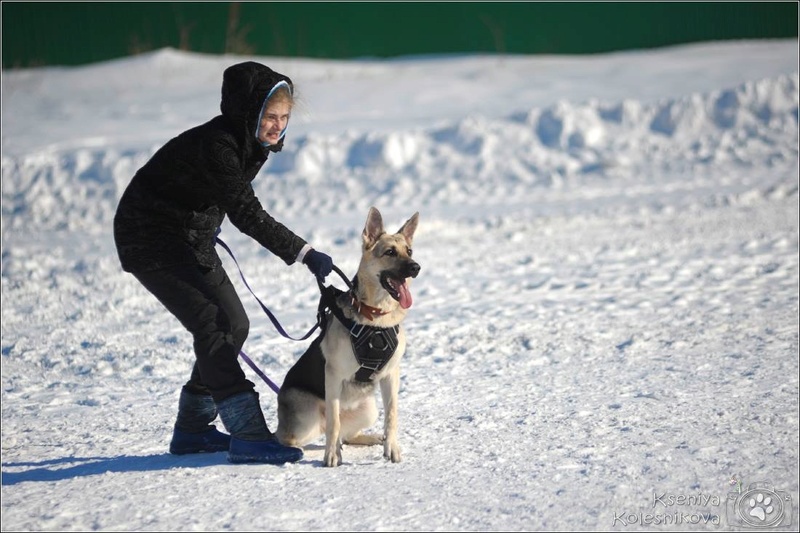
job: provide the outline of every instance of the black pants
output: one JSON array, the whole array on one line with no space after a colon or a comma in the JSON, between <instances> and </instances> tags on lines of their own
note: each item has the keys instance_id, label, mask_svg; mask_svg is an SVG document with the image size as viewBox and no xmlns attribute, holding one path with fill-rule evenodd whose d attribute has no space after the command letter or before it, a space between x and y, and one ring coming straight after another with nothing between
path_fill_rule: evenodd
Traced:
<instances>
[{"instance_id":1,"label":"black pants","mask_svg":"<svg viewBox=\"0 0 800 533\"><path fill-rule=\"evenodd\" d=\"M196 359L190 379L185 386L188 391L197 394L211 394L214 400L218 402L236 393L254 389L254 384L247 379L238 361L238 355L249 333L249 320L234 287L222 267L211 270L195 265L183 265L147 272L137 272L133 275L168 309L194 337L194 350Z\"/></svg>"}]
</instances>

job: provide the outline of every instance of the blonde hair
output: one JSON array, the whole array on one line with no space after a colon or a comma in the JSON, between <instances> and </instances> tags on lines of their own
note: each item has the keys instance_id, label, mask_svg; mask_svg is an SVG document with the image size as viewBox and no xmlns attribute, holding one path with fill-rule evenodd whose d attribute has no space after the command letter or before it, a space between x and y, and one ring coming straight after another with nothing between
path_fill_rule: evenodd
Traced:
<instances>
[{"instance_id":1,"label":"blonde hair","mask_svg":"<svg viewBox=\"0 0 800 533\"><path fill-rule=\"evenodd\" d=\"M279 103L287 103L291 109L294 105L294 98L288 87L282 86L277 88L273 94L269 96L269 98L267 101L267 105L274 102Z\"/></svg>"}]
</instances>

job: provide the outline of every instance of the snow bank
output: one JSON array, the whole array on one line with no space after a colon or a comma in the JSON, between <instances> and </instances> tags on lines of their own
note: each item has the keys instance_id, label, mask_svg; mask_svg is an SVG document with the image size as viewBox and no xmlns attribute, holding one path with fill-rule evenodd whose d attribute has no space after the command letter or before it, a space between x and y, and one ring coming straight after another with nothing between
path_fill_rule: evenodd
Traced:
<instances>
[{"instance_id":1,"label":"snow bank","mask_svg":"<svg viewBox=\"0 0 800 533\"><path fill-rule=\"evenodd\" d=\"M643 105L637 101L580 103L563 101L546 108L536 108L498 120L476 115L431 129L339 136L306 134L295 139L263 169L255 187L269 203L276 202L281 210L295 210L292 201L318 211L338 213L364 209L379 199L394 206L432 202L456 205L533 200L539 188L582 187L592 182L634 175L633 181L641 185L650 182L643 172L688 172L701 174L718 165L781 166L797 159L798 75L794 74L744 83L740 86ZM133 174L156 150L121 150L101 146L70 151L46 150L19 156L4 156L2 163L4 231L23 228L49 230L61 228L90 231L110 226L117 200Z\"/></svg>"}]
</instances>

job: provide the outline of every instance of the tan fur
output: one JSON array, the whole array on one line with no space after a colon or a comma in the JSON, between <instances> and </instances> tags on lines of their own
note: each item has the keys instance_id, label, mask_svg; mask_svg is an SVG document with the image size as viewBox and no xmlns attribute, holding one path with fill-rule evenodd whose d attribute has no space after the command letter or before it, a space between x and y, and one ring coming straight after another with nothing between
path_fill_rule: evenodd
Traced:
<instances>
[{"instance_id":1,"label":"tan fur","mask_svg":"<svg viewBox=\"0 0 800 533\"><path fill-rule=\"evenodd\" d=\"M418 221L417 212L394 234L385 234L380 213L373 207L369 212L362 236L362 255L357 274L359 282L357 296L362 303L378 308L387 313L370 321L355 313L346 294L340 298L339 304L345 315L359 323L381 327L400 326L397 349L385 367L373 377L371 383L364 384L353 381L359 365L352 350L349 331L336 319L331 316L320 346L325 362L325 401L298 388L282 389L279 395L279 423L276 435L284 445L303 447L324 433L326 438L324 458L324 466L335 467L342 463L341 444L373 445L383 443L385 457L393 462L401 461L401 452L397 437L398 427L397 406L400 362L406 347L406 334L401 324L408 312L384 288L380 282L380 273L397 268L401 264L411 262L411 245ZM378 414L374 391L379 384L384 408L384 435L365 435L361 432L376 422Z\"/></svg>"}]
</instances>

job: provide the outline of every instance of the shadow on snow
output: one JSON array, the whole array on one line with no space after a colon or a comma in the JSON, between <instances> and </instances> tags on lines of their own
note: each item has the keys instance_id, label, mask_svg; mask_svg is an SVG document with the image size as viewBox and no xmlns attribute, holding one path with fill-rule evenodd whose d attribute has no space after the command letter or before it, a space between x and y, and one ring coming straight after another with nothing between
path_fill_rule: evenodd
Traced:
<instances>
[{"instance_id":1,"label":"shadow on snow","mask_svg":"<svg viewBox=\"0 0 800 533\"><path fill-rule=\"evenodd\" d=\"M103 474L110 472L140 472L164 470L179 468L193 468L228 464L226 454L196 454L184 456L177 456L167 453L154 455L142 456L95 457L68 457L38 462L18 462L2 464L2 486L13 485L25 482L48 482ZM29 467L21 472L8 472L7 469L15 469ZM71 465L63 467L59 465Z\"/></svg>"}]
</instances>

